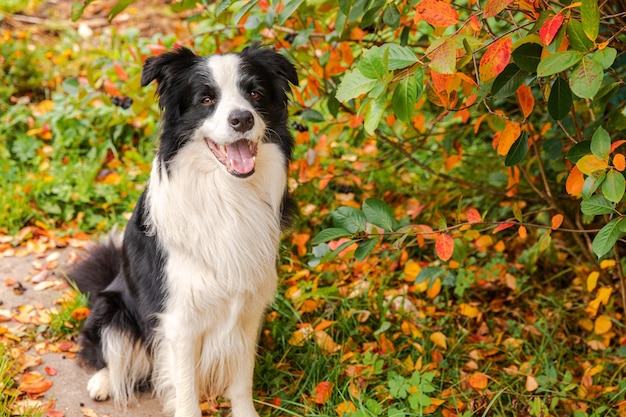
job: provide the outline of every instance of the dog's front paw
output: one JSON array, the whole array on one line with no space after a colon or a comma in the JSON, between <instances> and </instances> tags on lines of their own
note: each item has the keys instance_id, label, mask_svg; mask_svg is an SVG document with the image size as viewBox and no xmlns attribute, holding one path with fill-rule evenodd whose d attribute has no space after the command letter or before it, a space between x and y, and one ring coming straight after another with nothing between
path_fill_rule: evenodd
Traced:
<instances>
[{"instance_id":1,"label":"dog's front paw","mask_svg":"<svg viewBox=\"0 0 626 417\"><path fill-rule=\"evenodd\" d=\"M105 401L110 397L111 393L111 388L109 372L108 368L103 368L93 375L88 382L87 387L88 393L91 398L97 401Z\"/></svg>"}]
</instances>

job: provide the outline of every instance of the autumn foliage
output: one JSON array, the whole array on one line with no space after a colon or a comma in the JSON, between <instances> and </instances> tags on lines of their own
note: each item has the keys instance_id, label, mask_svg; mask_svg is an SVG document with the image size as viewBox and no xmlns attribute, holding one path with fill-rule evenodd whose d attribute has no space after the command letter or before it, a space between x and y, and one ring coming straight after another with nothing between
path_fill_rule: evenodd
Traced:
<instances>
[{"instance_id":1,"label":"autumn foliage","mask_svg":"<svg viewBox=\"0 0 626 417\"><path fill-rule=\"evenodd\" d=\"M281 259L281 287L261 338L257 393L269 415L332 415L353 417L426 415L615 416L626 414L624 314L626 310L624 267L626 137L625 41L626 9L624 1L536 2L524 0L461 1L431 0L392 1L348 0L335 1L269 0L207 2L173 1L171 10L186 21L169 32L140 38L117 36L115 50L90 63L58 53L40 58L78 67L78 75L41 76L36 82L58 93L53 97L34 98L24 118L16 99L34 88L31 82L0 86L8 98L4 104L8 193L2 203L11 208L3 231L8 235L3 250L26 245L35 230L42 235L103 231L122 221L148 172L157 112L151 92L139 89L139 73L144 59L183 44L205 54L239 49L255 39L279 49L297 66L301 81L293 91L292 116L296 148L289 186L299 203L300 218L285 239ZM24 61L15 45L28 42L9 30L2 46L12 58L0 63L8 75L9 63ZM138 2L118 1L107 9L114 25L121 12L131 16L142 10ZM71 15L79 22L89 13L91 1L75 2ZM31 168L22 186L15 179L23 165ZM70 318L77 320L89 313L78 309Z\"/></svg>"}]
</instances>

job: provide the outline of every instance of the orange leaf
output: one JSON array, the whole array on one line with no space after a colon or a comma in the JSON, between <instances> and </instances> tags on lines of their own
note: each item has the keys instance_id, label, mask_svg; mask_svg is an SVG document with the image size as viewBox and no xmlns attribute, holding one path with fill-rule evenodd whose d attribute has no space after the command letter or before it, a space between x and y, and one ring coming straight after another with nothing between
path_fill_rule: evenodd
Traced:
<instances>
[{"instance_id":1,"label":"orange leaf","mask_svg":"<svg viewBox=\"0 0 626 417\"><path fill-rule=\"evenodd\" d=\"M582 173L577 167L573 167L566 181L566 189L567 193L573 196L579 197L582 193L582 189L584 182L584 178Z\"/></svg>"},{"instance_id":2,"label":"orange leaf","mask_svg":"<svg viewBox=\"0 0 626 417\"><path fill-rule=\"evenodd\" d=\"M481 58L479 65L479 69L480 79L483 81L487 81L496 77L508 64L511 58L512 46L512 41L510 37L504 37L506 38L501 38L489 46Z\"/></svg>"},{"instance_id":3,"label":"orange leaf","mask_svg":"<svg viewBox=\"0 0 626 417\"><path fill-rule=\"evenodd\" d=\"M42 380L37 382L29 383L23 383L19 386L19 390L23 392L28 394L37 396L42 394L47 391L53 386L53 382L49 380Z\"/></svg>"},{"instance_id":4,"label":"orange leaf","mask_svg":"<svg viewBox=\"0 0 626 417\"><path fill-rule=\"evenodd\" d=\"M85 319L90 315L90 311L88 307L81 306L72 311L71 316L73 319L81 321Z\"/></svg>"},{"instance_id":5,"label":"orange leaf","mask_svg":"<svg viewBox=\"0 0 626 417\"><path fill-rule=\"evenodd\" d=\"M45 367L45 372L50 376L55 376L57 373L57 369L53 367Z\"/></svg>"},{"instance_id":6,"label":"orange leaf","mask_svg":"<svg viewBox=\"0 0 626 417\"><path fill-rule=\"evenodd\" d=\"M500 134L498 143L497 150L498 155L505 156L507 155L511 147L519 137L521 133L521 127L519 123L515 122L507 122L505 128Z\"/></svg>"},{"instance_id":7,"label":"orange leaf","mask_svg":"<svg viewBox=\"0 0 626 417\"><path fill-rule=\"evenodd\" d=\"M119 62L115 61L114 62L114 70L117 76L120 81L128 81L128 75L124 69Z\"/></svg>"},{"instance_id":8,"label":"orange leaf","mask_svg":"<svg viewBox=\"0 0 626 417\"><path fill-rule=\"evenodd\" d=\"M423 0L417 5L416 9L417 11L425 21L433 26L445 27L456 24L458 21L458 13L448 2L439 0Z\"/></svg>"},{"instance_id":9,"label":"orange leaf","mask_svg":"<svg viewBox=\"0 0 626 417\"><path fill-rule=\"evenodd\" d=\"M545 45L549 45L552 41L556 35L560 28L562 24L564 19L564 14L559 13L554 16L546 21L539 31L540 38Z\"/></svg>"},{"instance_id":10,"label":"orange leaf","mask_svg":"<svg viewBox=\"0 0 626 417\"><path fill-rule=\"evenodd\" d=\"M106 79L103 84L103 85L105 92L111 96L120 96L121 94L120 90L115 86L114 82L108 79Z\"/></svg>"},{"instance_id":11,"label":"orange leaf","mask_svg":"<svg viewBox=\"0 0 626 417\"><path fill-rule=\"evenodd\" d=\"M594 154L590 154L584 156L577 161L576 166L583 174L590 175L596 171L604 170L608 168L608 164L607 160L597 158Z\"/></svg>"},{"instance_id":12,"label":"orange leaf","mask_svg":"<svg viewBox=\"0 0 626 417\"><path fill-rule=\"evenodd\" d=\"M519 104L525 119L530 115L534 107L535 101L530 87L525 84L523 84L517 89L516 93Z\"/></svg>"},{"instance_id":13,"label":"orange leaf","mask_svg":"<svg viewBox=\"0 0 626 417\"><path fill-rule=\"evenodd\" d=\"M552 230L554 230L558 229L561 225L563 221L563 215L559 214L557 214L553 216L551 220L551 226Z\"/></svg>"},{"instance_id":14,"label":"orange leaf","mask_svg":"<svg viewBox=\"0 0 626 417\"><path fill-rule=\"evenodd\" d=\"M486 375L484 373L480 372L476 372L470 376L468 382L471 387L477 390L482 390L486 388L488 384L488 379Z\"/></svg>"},{"instance_id":15,"label":"orange leaf","mask_svg":"<svg viewBox=\"0 0 626 417\"><path fill-rule=\"evenodd\" d=\"M449 260L453 253L454 249L454 243L453 239L448 235L442 233L438 235L435 245L437 254L441 260L445 261Z\"/></svg>"},{"instance_id":16,"label":"orange leaf","mask_svg":"<svg viewBox=\"0 0 626 417\"><path fill-rule=\"evenodd\" d=\"M613 159L613 164L615 168L619 171L624 171L625 168L626 170L626 160L624 155L620 153L616 153Z\"/></svg>"},{"instance_id":17,"label":"orange leaf","mask_svg":"<svg viewBox=\"0 0 626 417\"><path fill-rule=\"evenodd\" d=\"M626 140L619 140L617 141L612 143L610 149L610 153L612 153L620 146L625 143L626 143Z\"/></svg>"},{"instance_id":18,"label":"orange leaf","mask_svg":"<svg viewBox=\"0 0 626 417\"><path fill-rule=\"evenodd\" d=\"M518 233L521 239L526 239L527 237L527 229L524 227L526 226L520 226L518 229Z\"/></svg>"},{"instance_id":19,"label":"orange leaf","mask_svg":"<svg viewBox=\"0 0 626 417\"><path fill-rule=\"evenodd\" d=\"M321 381L315 388L315 393L314 402L317 404L323 404L327 402L330 398L332 390L332 383L325 381Z\"/></svg>"},{"instance_id":20,"label":"orange leaf","mask_svg":"<svg viewBox=\"0 0 626 417\"><path fill-rule=\"evenodd\" d=\"M468 222L473 223L478 223L482 221L482 218L478 210L474 208L470 208L466 213L466 215Z\"/></svg>"},{"instance_id":21,"label":"orange leaf","mask_svg":"<svg viewBox=\"0 0 626 417\"><path fill-rule=\"evenodd\" d=\"M513 0L487 0L483 8L483 17L488 18L492 17L496 15L506 8L509 4L513 2Z\"/></svg>"}]
</instances>

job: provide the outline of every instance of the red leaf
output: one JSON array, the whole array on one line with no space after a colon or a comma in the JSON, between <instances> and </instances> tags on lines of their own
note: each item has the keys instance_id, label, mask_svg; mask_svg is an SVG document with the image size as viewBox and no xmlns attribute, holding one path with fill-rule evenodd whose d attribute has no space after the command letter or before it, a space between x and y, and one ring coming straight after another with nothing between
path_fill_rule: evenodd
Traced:
<instances>
[{"instance_id":1,"label":"red leaf","mask_svg":"<svg viewBox=\"0 0 626 417\"><path fill-rule=\"evenodd\" d=\"M513 0L487 0L483 9L483 17L488 18L492 17L496 15L506 8L507 6L513 2Z\"/></svg>"},{"instance_id":2,"label":"red leaf","mask_svg":"<svg viewBox=\"0 0 626 417\"><path fill-rule=\"evenodd\" d=\"M436 252L441 260L446 261L450 259L453 253L454 249L454 243L453 239L449 235L441 233L438 236L435 244Z\"/></svg>"},{"instance_id":3,"label":"red leaf","mask_svg":"<svg viewBox=\"0 0 626 417\"><path fill-rule=\"evenodd\" d=\"M105 92L111 96L120 96L121 94L120 90L115 86L114 82L108 79L106 79L103 85Z\"/></svg>"},{"instance_id":4,"label":"red leaf","mask_svg":"<svg viewBox=\"0 0 626 417\"><path fill-rule=\"evenodd\" d=\"M562 24L564 19L564 14L559 13L554 16L546 21L539 31L540 38L545 45L549 45L552 41L556 35L560 28Z\"/></svg>"},{"instance_id":5,"label":"red leaf","mask_svg":"<svg viewBox=\"0 0 626 417\"><path fill-rule=\"evenodd\" d=\"M610 153L612 153L620 146L625 143L626 143L626 140L619 140L617 141L612 143L610 149Z\"/></svg>"},{"instance_id":6,"label":"red leaf","mask_svg":"<svg viewBox=\"0 0 626 417\"><path fill-rule=\"evenodd\" d=\"M315 388L315 396L314 401L318 404L323 404L330 399L331 391L332 391L332 387L331 383L326 381L321 381Z\"/></svg>"},{"instance_id":7,"label":"red leaf","mask_svg":"<svg viewBox=\"0 0 626 417\"><path fill-rule=\"evenodd\" d=\"M53 367L45 367L45 372L50 376L55 376L57 373L57 369Z\"/></svg>"},{"instance_id":8,"label":"red leaf","mask_svg":"<svg viewBox=\"0 0 626 417\"><path fill-rule=\"evenodd\" d=\"M115 61L114 62L114 70L119 80L124 82L128 80L128 75L124 69L119 62Z\"/></svg>"},{"instance_id":9,"label":"red leaf","mask_svg":"<svg viewBox=\"0 0 626 417\"><path fill-rule=\"evenodd\" d=\"M470 208L466 213L466 215L468 222L473 223L478 223L482 221L482 218L478 210L474 208Z\"/></svg>"},{"instance_id":10,"label":"red leaf","mask_svg":"<svg viewBox=\"0 0 626 417\"><path fill-rule=\"evenodd\" d=\"M434 26L445 27L456 24L458 21L458 13L448 2L439 0L423 0L417 5L416 10L426 22Z\"/></svg>"},{"instance_id":11,"label":"red leaf","mask_svg":"<svg viewBox=\"0 0 626 417\"><path fill-rule=\"evenodd\" d=\"M146 46L147 48L150 52L152 56L157 56L163 53L167 52L168 48L163 45L157 44L150 44Z\"/></svg>"},{"instance_id":12,"label":"red leaf","mask_svg":"<svg viewBox=\"0 0 626 417\"><path fill-rule=\"evenodd\" d=\"M510 37L505 37L498 40L489 46L480 61L479 67L480 79L483 81L488 81L497 76L508 64L511 58L512 46L512 41Z\"/></svg>"},{"instance_id":13,"label":"red leaf","mask_svg":"<svg viewBox=\"0 0 626 417\"><path fill-rule=\"evenodd\" d=\"M514 223L502 223L494 229L493 234L495 234L499 232L507 229L514 226L516 224Z\"/></svg>"}]
</instances>

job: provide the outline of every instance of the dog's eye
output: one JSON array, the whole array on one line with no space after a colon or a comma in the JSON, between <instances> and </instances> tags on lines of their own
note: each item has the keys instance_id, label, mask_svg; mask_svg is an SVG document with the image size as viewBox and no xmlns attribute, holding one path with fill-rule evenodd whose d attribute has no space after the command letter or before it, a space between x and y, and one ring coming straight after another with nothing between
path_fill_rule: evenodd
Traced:
<instances>
[{"instance_id":1,"label":"dog's eye","mask_svg":"<svg viewBox=\"0 0 626 417\"><path fill-rule=\"evenodd\" d=\"M254 90L250 92L250 97L255 100L256 100L260 99L261 95L261 94L257 91Z\"/></svg>"},{"instance_id":2,"label":"dog's eye","mask_svg":"<svg viewBox=\"0 0 626 417\"><path fill-rule=\"evenodd\" d=\"M204 97L202 97L201 102L203 105L211 105L215 103L215 101L212 97L206 96Z\"/></svg>"}]
</instances>

